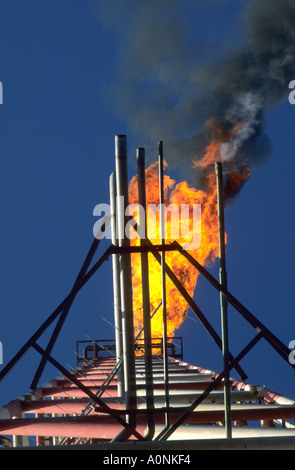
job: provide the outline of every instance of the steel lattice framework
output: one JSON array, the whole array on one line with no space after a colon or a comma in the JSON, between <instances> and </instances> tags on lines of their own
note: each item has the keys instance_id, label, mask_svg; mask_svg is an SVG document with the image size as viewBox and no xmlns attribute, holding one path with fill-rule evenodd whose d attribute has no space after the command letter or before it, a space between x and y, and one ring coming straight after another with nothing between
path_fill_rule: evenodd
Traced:
<instances>
[{"instance_id":1,"label":"steel lattice framework","mask_svg":"<svg viewBox=\"0 0 295 470\"><path fill-rule=\"evenodd\" d=\"M71 291L0 372L1 381L31 347L40 355L40 361L32 381L29 393L0 407L0 439L6 449L28 446L28 436L34 436L37 447L61 448L94 446L98 449L148 449L249 448L295 448L295 428L292 422L295 416L295 401L261 387L249 385L240 362L259 341L264 340L293 368L289 361L290 350L260 321L229 292L226 280L222 175L221 163L216 163L216 172L219 191L218 198L220 257L220 277L218 281L177 242L166 244L163 236L160 245L154 245L146 236L139 246L131 246L126 236L116 241L115 236L106 251L93 263L101 239L95 237ZM77 294L109 257L113 259L113 275L116 333L115 341L94 340L85 346L75 369L69 372L52 354L55 343ZM223 354L223 370L218 373L184 362L182 354L175 353L174 343L178 338L168 338L166 327L166 305L165 278L170 279ZM219 335L165 261L165 253L172 250L177 251L213 286L220 295L222 326L222 336ZM152 253L160 265L162 276L163 335L157 343L151 336L148 285L147 253ZM144 332L144 342L134 337L131 273L131 253L141 253ZM227 314L228 302L253 327L254 333L251 341L235 356L228 349ZM128 203L127 150L126 136L116 136L116 171L110 178L111 205L115 214L114 198L119 195ZM138 163L139 201L145 206L144 149L138 149L137 159ZM40 380L47 362L56 367L61 375L40 386ZM37 341L56 319L56 325L45 349ZM163 196L163 144L159 144L160 201ZM117 218L112 214L112 234L117 233ZM102 224L101 231L110 222L106 217ZM125 227L126 217L118 215ZM240 379L232 377L235 370Z\"/></svg>"}]
</instances>

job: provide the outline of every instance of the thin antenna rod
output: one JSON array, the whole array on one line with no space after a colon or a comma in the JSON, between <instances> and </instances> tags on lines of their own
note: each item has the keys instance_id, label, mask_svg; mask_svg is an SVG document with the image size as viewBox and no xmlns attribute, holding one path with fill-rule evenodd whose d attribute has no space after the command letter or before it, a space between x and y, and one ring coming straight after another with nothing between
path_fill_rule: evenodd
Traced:
<instances>
[{"instance_id":1,"label":"thin antenna rod","mask_svg":"<svg viewBox=\"0 0 295 470\"><path fill-rule=\"evenodd\" d=\"M153 368L152 355L151 332L150 296L149 285L148 256L148 252L142 252L141 255L142 291L143 311L144 341L145 373L146 371L146 391L147 409L150 410L154 408L153 387ZM144 228L144 233L141 232L141 246L145 246L147 239L146 192L145 183L145 152L144 148L138 148L137 153L138 190L138 200L139 204L144 210L139 212L140 215L139 226ZM152 413L148 413L147 418L148 428L147 439L152 439L155 431L154 416Z\"/></svg>"},{"instance_id":2,"label":"thin antenna rod","mask_svg":"<svg viewBox=\"0 0 295 470\"><path fill-rule=\"evenodd\" d=\"M162 301L163 323L163 353L164 371L165 393L166 406L169 410L169 387L168 366L168 356L167 333L167 316L166 293L166 283L165 260L165 252L163 249L161 256L161 272L162 294ZM163 142L159 140L158 146L159 156L158 154L159 166L159 178L160 212L160 237L162 246L166 245L165 244L165 217L164 182L164 173L163 150ZM170 426L170 420L169 411L165 415L166 426Z\"/></svg>"},{"instance_id":3,"label":"thin antenna rod","mask_svg":"<svg viewBox=\"0 0 295 470\"><path fill-rule=\"evenodd\" d=\"M230 390L229 363L229 353L228 330L228 315L227 310L228 304L226 296L220 291L221 318L222 332L222 342L223 366L225 371L224 384L225 419L226 437L232 438L231 419ZM220 284L227 290L227 275L226 270L225 247L224 209L223 196L223 174L221 162L215 162L215 169L217 177L217 192L218 212L219 234L219 253L220 263L219 276Z\"/></svg>"}]
</instances>

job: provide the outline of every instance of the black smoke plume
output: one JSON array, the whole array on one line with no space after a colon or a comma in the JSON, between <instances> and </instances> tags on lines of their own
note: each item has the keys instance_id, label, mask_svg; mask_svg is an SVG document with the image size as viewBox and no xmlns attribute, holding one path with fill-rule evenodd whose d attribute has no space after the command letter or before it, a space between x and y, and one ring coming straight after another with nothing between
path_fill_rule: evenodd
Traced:
<instances>
[{"instance_id":1,"label":"black smoke plume","mask_svg":"<svg viewBox=\"0 0 295 470\"><path fill-rule=\"evenodd\" d=\"M201 159L208 144L212 138L219 139L221 151L220 158L224 163L224 168L235 166L235 170L243 172L245 168L262 164L271 152L271 142L264 130L264 121L267 110L276 106L288 95L288 84L295 76L295 0L253 0L241 2L245 7L242 13L245 40L233 48L236 37L232 39L233 45L222 50L216 47L209 48L204 42L192 42L189 37L189 26L181 18L189 17L189 12L202 6L202 1L178 0L159 0L155 1L133 0L93 0L92 4L104 25L116 31L119 36L119 71L110 93L115 100L112 104L127 120L133 133L154 144L159 138L165 142L165 157L170 165L180 167L189 178L192 174L192 161ZM216 3L229 8L239 1L212 1L212 16ZM201 169L194 176L201 187L206 169ZM226 139L238 125L234 138Z\"/></svg>"}]
</instances>

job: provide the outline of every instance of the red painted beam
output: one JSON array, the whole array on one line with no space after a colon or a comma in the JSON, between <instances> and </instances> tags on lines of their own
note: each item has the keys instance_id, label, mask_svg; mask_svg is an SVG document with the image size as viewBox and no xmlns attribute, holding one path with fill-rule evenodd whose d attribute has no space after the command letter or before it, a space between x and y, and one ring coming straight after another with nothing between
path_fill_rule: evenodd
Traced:
<instances>
[{"instance_id":1,"label":"red painted beam","mask_svg":"<svg viewBox=\"0 0 295 470\"><path fill-rule=\"evenodd\" d=\"M88 417L80 420L79 417L65 418L52 418L24 419L0 420L0 433L7 435L46 436L53 436L62 437L66 436L77 437L95 438L105 440L109 440L116 436L123 428L120 424L113 422L100 423L100 417ZM139 426L137 429L139 433L143 434L146 426Z\"/></svg>"},{"instance_id":2,"label":"red painted beam","mask_svg":"<svg viewBox=\"0 0 295 470\"><path fill-rule=\"evenodd\" d=\"M100 416L43 418L34 419L32 418L0 420L0 434L10 435L59 436L64 436L98 438L105 440L112 439L123 427L114 421L114 419L107 415L98 415ZM232 418L234 421L243 420L262 420L279 418L284 419L293 419L295 415L295 406L275 408L266 406L262 409L232 410ZM186 423L212 423L220 421L222 422L224 418L224 411L221 410L197 411L193 413L187 418ZM140 415L138 421L139 425L137 429L141 434L144 434L146 418L145 416ZM164 418L163 414L155 414L155 421L157 424L164 423ZM179 413L170 413L171 423L174 423L179 415Z\"/></svg>"},{"instance_id":3,"label":"red painted beam","mask_svg":"<svg viewBox=\"0 0 295 470\"><path fill-rule=\"evenodd\" d=\"M85 408L89 402L89 398L75 399L66 399L44 400L14 400L1 407L7 410L7 418L9 414L11 418L12 417L17 416L23 413L38 413L61 414L80 414ZM115 402L110 405L112 409L125 409L125 405Z\"/></svg>"},{"instance_id":4,"label":"red painted beam","mask_svg":"<svg viewBox=\"0 0 295 470\"><path fill-rule=\"evenodd\" d=\"M41 399L43 397L51 397L49 396L58 397L63 397L67 398L76 397L86 397L87 395L81 390L78 388L69 386L60 388L56 387L40 387L36 390L35 395L37 399ZM107 395L114 397L118 396L117 387L109 386L107 390ZM97 387L88 387L93 393L97 393Z\"/></svg>"}]
</instances>

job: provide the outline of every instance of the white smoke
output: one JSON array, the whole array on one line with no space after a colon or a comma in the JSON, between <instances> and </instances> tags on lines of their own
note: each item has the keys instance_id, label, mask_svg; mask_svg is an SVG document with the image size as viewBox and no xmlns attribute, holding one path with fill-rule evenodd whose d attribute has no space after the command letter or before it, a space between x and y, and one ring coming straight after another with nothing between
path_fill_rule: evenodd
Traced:
<instances>
[{"instance_id":1,"label":"white smoke","mask_svg":"<svg viewBox=\"0 0 295 470\"><path fill-rule=\"evenodd\" d=\"M220 147L221 149L221 157L222 161L227 161L237 157L245 142L249 140L252 136L256 134L257 130L261 124L261 122L258 116L263 106L263 102L259 94L249 92L247 93L239 94L235 97L235 101L225 114L227 121L232 124L233 129L236 125L237 127L234 137L228 142L222 143Z\"/></svg>"}]
</instances>

